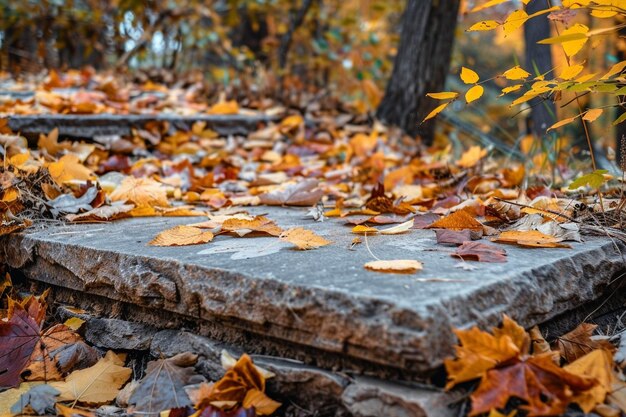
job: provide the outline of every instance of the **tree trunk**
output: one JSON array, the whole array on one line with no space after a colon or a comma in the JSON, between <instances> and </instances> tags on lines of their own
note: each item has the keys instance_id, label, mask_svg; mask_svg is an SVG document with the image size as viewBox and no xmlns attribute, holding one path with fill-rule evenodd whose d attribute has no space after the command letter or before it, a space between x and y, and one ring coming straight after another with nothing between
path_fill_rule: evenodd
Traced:
<instances>
[{"instance_id":1,"label":"tree trunk","mask_svg":"<svg viewBox=\"0 0 626 417\"><path fill-rule=\"evenodd\" d=\"M536 43L551 36L550 23L546 15L541 15L531 19L524 25L525 48L526 62L526 69L534 75L543 74L553 69L551 50L550 45L544 45ZM547 128L556 122L556 110L553 102L538 97L530 100L531 112L529 122L529 132L540 138L545 137ZM531 0L526 7L526 11L529 15L549 7L548 0Z\"/></svg>"},{"instance_id":2,"label":"tree trunk","mask_svg":"<svg viewBox=\"0 0 626 417\"><path fill-rule=\"evenodd\" d=\"M428 92L442 91L449 68L460 0L408 0L401 24L401 37L391 77L386 88L385 94L377 111L377 117L384 122L399 126L410 135L415 136L420 135L426 143L431 143L434 131L434 123L430 121L422 125L421 121L436 105L435 101L425 97Z\"/></svg>"}]
</instances>

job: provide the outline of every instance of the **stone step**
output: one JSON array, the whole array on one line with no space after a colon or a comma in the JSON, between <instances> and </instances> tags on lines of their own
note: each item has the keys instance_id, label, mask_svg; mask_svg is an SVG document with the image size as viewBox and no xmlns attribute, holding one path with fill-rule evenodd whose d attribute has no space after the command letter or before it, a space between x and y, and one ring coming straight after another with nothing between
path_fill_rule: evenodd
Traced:
<instances>
[{"instance_id":1,"label":"stone step","mask_svg":"<svg viewBox=\"0 0 626 417\"><path fill-rule=\"evenodd\" d=\"M298 251L281 245L279 239L268 237L242 238L220 235L208 244L182 247L156 247L146 245L157 233L176 225L197 222L199 218L135 218L108 223L53 226L3 238L0 260L19 270L29 280L51 286L58 300L82 307L98 307L102 316L125 318L162 328L187 328L196 333L243 348L247 351L296 359L323 368L363 372L379 376L417 380L434 372L452 352L455 341L452 327L497 326L504 312L528 328L599 297L623 278L617 274L624 270L623 245L604 238L587 238L584 243L572 243L573 249L530 249L501 245L508 251L508 263L472 263L477 269L469 271L458 268L459 261L450 256L451 249L436 244L432 230L413 230L403 235L367 236L367 243L350 248L354 234L337 218L318 223L306 218L304 209L256 207L250 212L264 213L284 228L303 226L334 242L330 245L311 251ZM415 259L424 262L424 270L410 276L365 271L363 264L373 259L372 254L381 259Z\"/></svg>"},{"instance_id":2,"label":"stone step","mask_svg":"<svg viewBox=\"0 0 626 417\"><path fill-rule=\"evenodd\" d=\"M121 135L119 136L131 135L131 128L142 128L146 123L154 121L167 122L174 128L180 130L189 130L195 122L205 122L207 127L224 136L231 135L245 135L257 129L263 124L278 120L278 117L261 114L213 115L200 114L185 116L175 114L159 113L157 114L133 114L127 115L105 114L81 115L55 114L23 115L14 115L8 116L8 124L11 129L27 137L36 137L41 133L47 133L55 128L59 128L59 134L63 137L86 139L90 139L99 136Z\"/></svg>"}]
</instances>

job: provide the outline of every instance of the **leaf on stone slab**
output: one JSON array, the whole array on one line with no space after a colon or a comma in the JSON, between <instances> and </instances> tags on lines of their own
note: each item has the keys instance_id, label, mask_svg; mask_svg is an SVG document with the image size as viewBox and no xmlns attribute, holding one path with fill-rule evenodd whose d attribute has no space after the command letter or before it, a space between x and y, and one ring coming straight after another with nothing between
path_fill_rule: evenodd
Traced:
<instances>
[{"instance_id":1,"label":"leaf on stone slab","mask_svg":"<svg viewBox=\"0 0 626 417\"><path fill-rule=\"evenodd\" d=\"M57 396L61 393L57 390L49 385L43 384L34 386L27 392L21 395L17 402L11 406L11 412L15 414L28 414L28 408L32 409L37 415L42 415L55 412L55 404L57 401Z\"/></svg>"},{"instance_id":2,"label":"leaf on stone slab","mask_svg":"<svg viewBox=\"0 0 626 417\"><path fill-rule=\"evenodd\" d=\"M352 229L352 233L360 234L364 234L368 233L371 234L375 234L379 232L379 229L370 226L362 225L357 225Z\"/></svg>"},{"instance_id":3,"label":"leaf on stone slab","mask_svg":"<svg viewBox=\"0 0 626 417\"><path fill-rule=\"evenodd\" d=\"M111 201L124 201L133 203L137 206L156 206L165 207L169 206L166 189L162 184L150 178L143 178L125 177L121 183L110 195Z\"/></svg>"},{"instance_id":4,"label":"leaf on stone slab","mask_svg":"<svg viewBox=\"0 0 626 417\"><path fill-rule=\"evenodd\" d=\"M293 228L283 232L279 237L280 240L294 244L298 249L303 250L313 249L328 245L332 242L316 234L312 231L302 228Z\"/></svg>"},{"instance_id":5,"label":"leaf on stone slab","mask_svg":"<svg viewBox=\"0 0 626 417\"><path fill-rule=\"evenodd\" d=\"M156 246L183 246L209 243L214 237L213 233L196 227L187 226L183 225L179 225L161 232L153 239L149 243L149 245Z\"/></svg>"},{"instance_id":6,"label":"leaf on stone slab","mask_svg":"<svg viewBox=\"0 0 626 417\"><path fill-rule=\"evenodd\" d=\"M593 340L592 337L597 325L589 323L582 323L573 330L562 336L558 337L554 343L554 348L559 350L561 355L567 362L571 363L577 359L596 349L604 349L612 353L616 348L607 340Z\"/></svg>"},{"instance_id":7,"label":"leaf on stone slab","mask_svg":"<svg viewBox=\"0 0 626 417\"><path fill-rule=\"evenodd\" d=\"M130 211L135 207L133 204L121 204L118 202L111 205L103 206L90 210L84 213L76 214L69 214L65 217L68 221L75 222L97 222L113 220L128 216Z\"/></svg>"},{"instance_id":8,"label":"leaf on stone slab","mask_svg":"<svg viewBox=\"0 0 626 417\"><path fill-rule=\"evenodd\" d=\"M222 224L222 230L224 231L233 232L240 236L240 237L252 232L264 233L273 236L279 236L283 231L275 222L263 216L257 216L252 219L244 219L232 218L225 220Z\"/></svg>"},{"instance_id":9,"label":"leaf on stone slab","mask_svg":"<svg viewBox=\"0 0 626 417\"><path fill-rule=\"evenodd\" d=\"M80 197L76 197L72 194L62 194L53 200L49 201L47 204L51 207L51 211L54 216L56 216L60 213L77 213L82 210L87 211L94 209L91 204L98 195L98 191L97 187L91 187Z\"/></svg>"},{"instance_id":10,"label":"leaf on stone slab","mask_svg":"<svg viewBox=\"0 0 626 417\"><path fill-rule=\"evenodd\" d=\"M421 262L414 260L378 260L367 262L364 266L366 269L377 272L394 273L411 274L419 271L423 269L423 265Z\"/></svg>"},{"instance_id":11,"label":"leaf on stone slab","mask_svg":"<svg viewBox=\"0 0 626 417\"><path fill-rule=\"evenodd\" d=\"M185 406L192 404L184 388L195 374L194 366L197 360L197 355L187 352L169 358L148 362L145 378L141 379L129 399L129 404L133 406L133 411L142 415L157 416L160 411Z\"/></svg>"},{"instance_id":12,"label":"leaf on stone slab","mask_svg":"<svg viewBox=\"0 0 626 417\"><path fill-rule=\"evenodd\" d=\"M550 236L535 230L531 230L527 231L504 231L497 237L491 240L499 243L516 244L525 247L554 248L571 248L571 246L566 244L560 243L563 239L552 236Z\"/></svg>"},{"instance_id":13,"label":"leaf on stone slab","mask_svg":"<svg viewBox=\"0 0 626 417\"><path fill-rule=\"evenodd\" d=\"M461 245L466 242L480 239L482 236L482 230L476 231L469 229L458 230L446 229L435 229L437 243L440 244Z\"/></svg>"},{"instance_id":14,"label":"leaf on stone slab","mask_svg":"<svg viewBox=\"0 0 626 417\"><path fill-rule=\"evenodd\" d=\"M435 229L439 229L462 230L467 229L477 231L483 231L483 225L479 222L465 210L459 210L439 219L427 226L427 228Z\"/></svg>"},{"instance_id":15,"label":"leaf on stone slab","mask_svg":"<svg viewBox=\"0 0 626 417\"><path fill-rule=\"evenodd\" d=\"M273 205L313 206L318 203L318 202L324 193L322 189L318 188L319 182L315 179L306 179L299 182L288 184L275 190L258 195L262 204Z\"/></svg>"},{"instance_id":16,"label":"leaf on stone slab","mask_svg":"<svg viewBox=\"0 0 626 417\"><path fill-rule=\"evenodd\" d=\"M63 185L65 182L73 180L87 180L94 179L95 177L92 171L87 168L82 164L77 156L73 154L66 154L57 161L49 163L47 166L50 175L58 185Z\"/></svg>"},{"instance_id":17,"label":"leaf on stone slab","mask_svg":"<svg viewBox=\"0 0 626 417\"><path fill-rule=\"evenodd\" d=\"M461 246L459 246L451 256L455 257L459 257L465 260L473 260L481 262L499 263L503 263L507 261L505 250L495 246L478 242L465 241Z\"/></svg>"},{"instance_id":18,"label":"leaf on stone slab","mask_svg":"<svg viewBox=\"0 0 626 417\"><path fill-rule=\"evenodd\" d=\"M106 355L91 367L73 372L63 382L54 382L50 384L61 392L59 399L61 401L74 401L91 404L101 404L109 402L113 400L119 392L119 388L126 382L132 373L131 369L123 367L123 362L121 358L112 351L108 351Z\"/></svg>"},{"instance_id":19,"label":"leaf on stone slab","mask_svg":"<svg viewBox=\"0 0 626 417\"><path fill-rule=\"evenodd\" d=\"M408 231L413 227L414 223L412 219L410 220L405 222L394 226L379 230L380 233L386 235L392 235L404 233Z\"/></svg>"}]
</instances>

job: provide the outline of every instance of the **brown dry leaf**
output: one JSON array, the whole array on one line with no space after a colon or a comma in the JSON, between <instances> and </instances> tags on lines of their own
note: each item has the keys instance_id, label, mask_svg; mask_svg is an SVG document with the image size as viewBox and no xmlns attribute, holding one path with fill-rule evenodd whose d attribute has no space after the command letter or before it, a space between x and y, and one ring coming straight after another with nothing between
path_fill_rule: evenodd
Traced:
<instances>
[{"instance_id":1,"label":"brown dry leaf","mask_svg":"<svg viewBox=\"0 0 626 417\"><path fill-rule=\"evenodd\" d=\"M123 360L112 351L108 351L104 357L91 367L73 372L63 381L49 384L60 391L59 401L74 401L91 404L101 404L109 402L113 400L119 392L119 388L128 380L132 372L131 369L123 367Z\"/></svg>"},{"instance_id":2,"label":"brown dry leaf","mask_svg":"<svg viewBox=\"0 0 626 417\"><path fill-rule=\"evenodd\" d=\"M451 256L455 257L459 257L465 260L475 260L480 262L503 263L507 261L505 250L492 245L485 244L478 242L467 241L460 245Z\"/></svg>"},{"instance_id":3,"label":"brown dry leaf","mask_svg":"<svg viewBox=\"0 0 626 417\"><path fill-rule=\"evenodd\" d=\"M270 415L274 413L281 405L281 403L275 401L270 398L263 392L257 389L252 389L247 392L245 397L242 403L242 408L254 408L256 412L260 415Z\"/></svg>"},{"instance_id":4,"label":"brown dry leaf","mask_svg":"<svg viewBox=\"0 0 626 417\"><path fill-rule=\"evenodd\" d=\"M293 228L282 232L278 239L294 244L298 249L303 250L313 249L331 244L331 242L309 230L302 228Z\"/></svg>"},{"instance_id":5,"label":"brown dry leaf","mask_svg":"<svg viewBox=\"0 0 626 417\"><path fill-rule=\"evenodd\" d=\"M54 128L53 130L48 133L48 135L40 134L37 146L40 149L45 149L49 155L55 155L64 149L68 149L70 146L63 146L58 143L58 139L59 133L58 128Z\"/></svg>"},{"instance_id":6,"label":"brown dry leaf","mask_svg":"<svg viewBox=\"0 0 626 417\"><path fill-rule=\"evenodd\" d=\"M39 380L48 381L61 380L62 376L59 370L59 353L70 345L74 344L82 340L78 334L68 327L62 324L58 324L41 333L33 351L29 365L22 374L24 380L31 381Z\"/></svg>"},{"instance_id":7,"label":"brown dry leaf","mask_svg":"<svg viewBox=\"0 0 626 417\"><path fill-rule=\"evenodd\" d=\"M149 245L156 246L183 246L208 243L212 240L214 236L212 232L195 227L179 225L158 234L154 239L149 242Z\"/></svg>"},{"instance_id":8,"label":"brown dry leaf","mask_svg":"<svg viewBox=\"0 0 626 417\"><path fill-rule=\"evenodd\" d=\"M52 162L47 165L50 175L58 185L63 185L64 182L72 180L86 180L95 179L93 172L84 166L76 155L72 154L66 154L57 161L56 162Z\"/></svg>"},{"instance_id":9,"label":"brown dry leaf","mask_svg":"<svg viewBox=\"0 0 626 417\"><path fill-rule=\"evenodd\" d=\"M479 222L466 211L464 210L459 210L437 220L428 226L426 228L437 229L442 229L459 230L468 229L476 231L483 231L483 225Z\"/></svg>"},{"instance_id":10,"label":"brown dry leaf","mask_svg":"<svg viewBox=\"0 0 626 417\"><path fill-rule=\"evenodd\" d=\"M535 230L523 231L513 231L505 231L491 241L503 243L512 244L528 247L553 248L571 248L571 246L566 244L560 243L562 239L552 236L547 235Z\"/></svg>"},{"instance_id":11,"label":"brown dry leaf","mask_svg":"<svg viewBox=\"0 0 626 417\"><path fill-rule=\"evenodd\" d=\"M555 348L559 350L563 358L569 363L571 363L583 356L596 349L604 349L612 353L616 348L607 340L592 340L591 338L598 325L587 323L582 323L573 330L562 336L557 338L555 342Z\"/></svg>"},{"instance_id":12,"label":"brown dry leaf","mask_svg":"<svg viewBox=\"0 0 626 417\"><path fill-rule=\"evenodd\" d=\"M275 224L275 222L263 216L256 216L255 218L251 219L228 218L222 224L222 231L234 232L240 236L243 236L251 232L265 233L274 236L279 236L283 231L280 227Z\"/></svg>"},{"instance_id":13,"label":"brown dry leaf","mask_svg":"<svg viewBox=\"0 0 626 417\"><path fill-rule=\"evenodd\" d=\"M423 269L423 265L421 262L414 260L378 260L365 263L364 266L366 269L378 272L411 274L419 271Z\"/></svg>"},{"instance_id":14,"label":"brown dry leaf","mask_svg":"<svg viewBox=\"0 0 626 417\"><path fill-rule=\"evenodd\" d=\"M528 416L543 416L560 415L564 413L567 406L578 393L591 389L597 383L593 378L581 377L555 365L549 355L547 356L532 356L516 362L510 365L488 370L475 392L471 395L472 405L470 416L474 416L489 412L492 409L503 409L511 398L515 397L523 400L528 403L522 407L528 411Z\"/></svg>"},{"instance_id":15,"label":"brown dry leaf","mask_svg":"<svg viewBox=\"0 0 626 417\"><path fill-rule=\"evenodd\" d=\"M481 159L483 159L487 154L487 150L482 148L479 146L473 146L462 154L461 158L457 161L457 165L463 168L469 168L473 167L479 163Z\"/></svg>"},{"instance_id":16,"label":"brown dry leaf","mask_svg":"<svg viewBox=\"0 0 626 417\"><path fill-rule=\"evenodd\" d=\"M596 349L581 357L563 368L565 370L581 377L593 379L598 383L590 389L579 393L571 400L577 403L586 414L592 411L596 405L601 404L605 401L606 395L612 391L612 386L620 381L619 380L613 369L614 365L611 353L602 349Z\"/></svg>"},{"instance_id":17,"label":"brown dry leaf","mask_svg":"<svg viewBox=\"0 0 626 417\"><path fill-rule=\"evenodd\" d=\"M110 195L111 200L116 201L124 201L133 203L138 206L145 206L152 207L156 206L165 207L169 206L166 189L158 182L149 178L142 178L126 177L121 183Z\"/></svg>"},{"instance_id":18,"label":"brown dry leaf","mask_svg":"<svg viewBox=\"0 0 626 417\"><path fill-rule=\"evenodd\" d=\"M317 179L305 179L305 180L295 183L288 184L275 190L261 194L258 196L262 204L273 205L314 206L324 194L323 189L317 188L319 183Z\"/></svg>"},{"instance_id":19,"label":"brown dry leaf","mask_svg":"<svg viewBox=\"0 0 626 417\"><path fill-rule=\"evenodd\" d=\"M437 243L442 244L461 245L466 242L480 239L482 236L482 231L475 231L468 229L459 230L441 229L435 229Z\"/></svg>"}]
</instances>

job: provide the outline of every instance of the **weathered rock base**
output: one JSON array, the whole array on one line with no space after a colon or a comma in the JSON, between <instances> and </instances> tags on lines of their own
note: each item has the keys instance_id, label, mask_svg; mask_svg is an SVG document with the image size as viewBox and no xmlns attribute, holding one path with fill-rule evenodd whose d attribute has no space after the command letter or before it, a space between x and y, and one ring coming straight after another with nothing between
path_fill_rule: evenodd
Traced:
<instances>
[{"instance_id":1,"label":"weathered rock base","mask_svg":"<svg viewBox=\"0 0 626 417\"><path fill-rule=\"evenodd\" d=\"M451 417L457 415L459 403L463 396L462 392L447 393L438 387L397 381L389 381L361 375L354 375L326 370L294 360L264 355L251 355L256 364L277 374L268 381L267 389L270 396L286 404L281 414L288 417L322 416L351 417ZM97 347L105 349L141 351L152 358L170 357L183 352L191 352L200 356L195 370L212 381L220 379L224 372L220 360L222 349L237 357L243 352L240 348L183 330L161 330L154 327L124 320L96 317L61 305L56 311L56 316L63 321L73 316L85 320L82 331L86 340ZM102 410L102 415L106 415L109 407Z\"/></svg>"}]
</instances>

